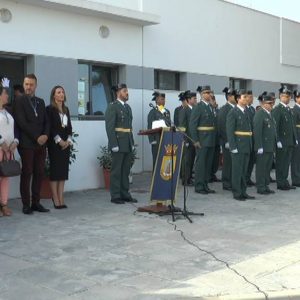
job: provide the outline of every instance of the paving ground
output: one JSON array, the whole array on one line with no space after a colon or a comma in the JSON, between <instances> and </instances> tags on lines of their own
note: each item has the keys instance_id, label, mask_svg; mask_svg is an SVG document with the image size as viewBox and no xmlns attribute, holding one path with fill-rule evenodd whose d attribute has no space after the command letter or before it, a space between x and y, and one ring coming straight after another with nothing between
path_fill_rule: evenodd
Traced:
<instances>
[{"instance_id":1,"label":"paving ground","mask_svg":"<svg viewBox=\"0 0 300 300\"><path fill-rule=\"evenodd\" d=\"M193 225L182 218L173 223L170 217L165 217L136 213L133 205L112 205L109 201L109 194L104 190L97 190L68 193L66 201L70 209L60 211L52 209L50 214L36 213L32 216L23 216L19 199L9 201L14 213L12 218L0 218L0 300L57 300L164 299L300 299L300 190L284 192L279 191L273 196L258 196L252 187L248 192L258 197L254 200L243 202L234 201L229 192L222 192L220 183L212 184L218 194L205 196L196 194L189 188L188 205L190 210L206 213L204 217L193 217ZM150 174L134 176L133 195L140 200L139 205L147 204L149 197ZM45 206L51 207L50 201L44 200ZM177 196L182 197L181 187ZM179 199L178 206L183 203Z\"/></svg>"}]
</instances>

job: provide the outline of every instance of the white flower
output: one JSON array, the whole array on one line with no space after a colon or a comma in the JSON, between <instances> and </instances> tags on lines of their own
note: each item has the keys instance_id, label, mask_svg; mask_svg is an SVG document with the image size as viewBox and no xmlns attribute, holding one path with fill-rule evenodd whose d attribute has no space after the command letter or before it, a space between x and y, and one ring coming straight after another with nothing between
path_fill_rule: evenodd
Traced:
<instances>
[{"instance_id":1,"label":"white flower","mask_svg":"<svg viewBox=\"0 0 300 300\"><path fill-rule=\"evenodd\" d=\"M4 77L1 82L2 87L4 88L8 88L10 83L9 79Z\"/></svg>"}]
</instances>

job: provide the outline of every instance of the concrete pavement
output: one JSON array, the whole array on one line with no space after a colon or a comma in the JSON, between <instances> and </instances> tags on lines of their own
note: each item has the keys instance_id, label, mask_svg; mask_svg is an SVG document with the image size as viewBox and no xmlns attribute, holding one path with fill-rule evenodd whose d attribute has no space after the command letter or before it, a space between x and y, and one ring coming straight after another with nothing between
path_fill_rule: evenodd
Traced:
<instances>
[{"instance_id":1,"label":"concrete pavement","mask_svg":"<svg viewBox=\"0 0 300 300\"><path fill-rule=\"evenodd\" d=\"M205 217L191 217L195 223L191 224L184 219L180 219L173 223L170 217L166 217L137 213L134 204L114 205L109 202L110 198L106 190L95 190L70 193L66 195L67 210L52 210L49 214L36 213L32 216L26 216L21 213L20 199L9 200L14 214L11 218L0 218L0 299L11 300L45 300L59 299L63 300L134 299L222 299L226 300L243 299L300 299L300 189L285 192L277 190L275 195L265 196L257 195L254 188L249 188L248 193L257 196L256 200L241 202L233 200L231 193L223 191L220 183L215 183L210 186L218 191L215 195L199 195L194 193L193 188L189 188L188 206L191 211L205 212ZM146 204L149 198L150 174L134 175L133 194L140 202L138 206ZM182 206L182 187L178 193L178 205ZM46 207L53 208L49 200L42 200Z\"/></svg>"}]
</instances>

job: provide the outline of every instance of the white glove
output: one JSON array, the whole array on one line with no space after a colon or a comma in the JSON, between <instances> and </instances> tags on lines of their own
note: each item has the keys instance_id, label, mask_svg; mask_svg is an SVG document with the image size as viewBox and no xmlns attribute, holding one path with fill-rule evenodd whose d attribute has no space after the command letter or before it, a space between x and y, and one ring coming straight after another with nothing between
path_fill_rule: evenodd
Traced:
<instances>
[{"instance_id":1,"label":"white glove","mask_svg":"<svg viewBox=\"0 0 300 300\"><path fill-rule=\"evenodd\" d=\"M298 145L298 140L296 140L296 145Z\"/></svg>"},{"instance_id":2,"label":"white glove","mask_svg":"<svg viewBox=\"0 0 300 300\"><path fill-rule=\"evenodd\" d=\"M135 146L132 146L132 151L136 150L135 149Z\"/></svg>"},{"instance_id":3,"label":"white glove","mask_svg":"<svg viewBox=\"0 0 300 300\"><path fill-rule=\"evenodd\" d=\"M1 82L2 87L4 88L8 88L10 83L9 79L7 78L3 78Z\"/></svg>"},{"instance_id":4,"label":"white glove","mask_svg":"<svg viewBox=\"0 0 300 300\"><path fill-rule=\"evenodd\" d=\"M229 149L229 142L226 142L225 145L225 149Z\"/></svg>"},{"instance_id":5,"label":"white glove","mask_svg":"<svg viewBox=\"0 0 300 300\"><path fill-rule=\"evenodd\" d=\"M277 148L282 149L283 147L281 142L279 140L277 143Z\"/></svg>"},{"instance_id":6,"label":"white glove","mask_svg":"<svg viewBox=\"0 0 300 300\"><path fill-rule=\"evenodd\" d=\"M118 152L119 151L119 147L117 146L112 148L112 152Z\"/></svg>"},{"instance_id":7,"label":"white glove","mask_svg":"<svg viewBox=\"0 0 300 300\"><path fill-rule=\"evenodd\" d=\"M156 145L157 143L157 141L153 141L152 143L151 141L151 145Z\"/></svg>"},{"instance_id":8,"label":"white glove","mask_svg":"<svg viewBox=\"0 0 300 300\"><path fill-rule=\"evenodd\" d=\"M185 146L188 147L189 145L188 141L187 143L186 141Z\"/></svg>"},{"instance_id":9,"label":"white glove","mask_svg":"<svg viewBox=\"0 0 300 300\"><path fill-rule=\"evenodd\" d=\"M234 154L238 153L238 149L234 149L230 152Z\"/></svg>"},{"instance_id":10,"label":"white glove","mask_svg":"<svg viewBox=\"0 0 300 300\"><path fill-rule=\"evenodd\" d=\"M263 154L263 148L259 148L257 152L257 154Z\"/></svg>"}]
</instances>

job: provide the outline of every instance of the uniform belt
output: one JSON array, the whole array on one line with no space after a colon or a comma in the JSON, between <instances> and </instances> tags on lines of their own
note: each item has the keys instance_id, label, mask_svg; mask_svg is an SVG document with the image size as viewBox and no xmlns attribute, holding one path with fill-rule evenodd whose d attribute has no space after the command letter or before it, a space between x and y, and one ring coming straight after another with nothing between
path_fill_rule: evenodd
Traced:
<instances>
[{"instance_id":1,"label":"uniform belt","mask_svg":"<svg viewBox=\"0 0 300 300\"><path fill-rule=\"evenodd\" d=\"M300 128L300 124L297 124L296 127L299 128Z\"/></svg>"},{"instance_id":2,"label":"uniform belt","mask_svg":"<svg viewBox=\"0 0 300 300\"><path fill-rule=\"evenodd\" d=\"M254 134L250 131L235 131L234 134L238 136L251 136Z\"/></svg>"},{"instance_id":3,"label":"uniform belt","mask_svg":"<svg viewBox=\"0 0 300 300\"><path fill-rule=\"evenodd\" d=\"M211 131L215 130L215 127L211 126L213 127L209 127L201 126L196 128L198 129L196 130L201 131Z\"/></svg>"},{"instance_id":4,"label":"uniform belt","mask_svg":"<svg viewBox=\"0 0 300 300\"><path fill-rule=\"evenodd\" d=\"M115 131L118 132L124 132L129 133L133 130L132 129L126 128L115 128Z\"/></svg>"},{"instance_id":5,"label":"uniform belt","mask_svg":"<svg viewBox=\"0 0 300 300\"><path fill-rule=\"evenodd\" d=\"M184 132L186 131L186 128L184 127L177 127L179 131Z\"/></svg>"}]
</instances>

